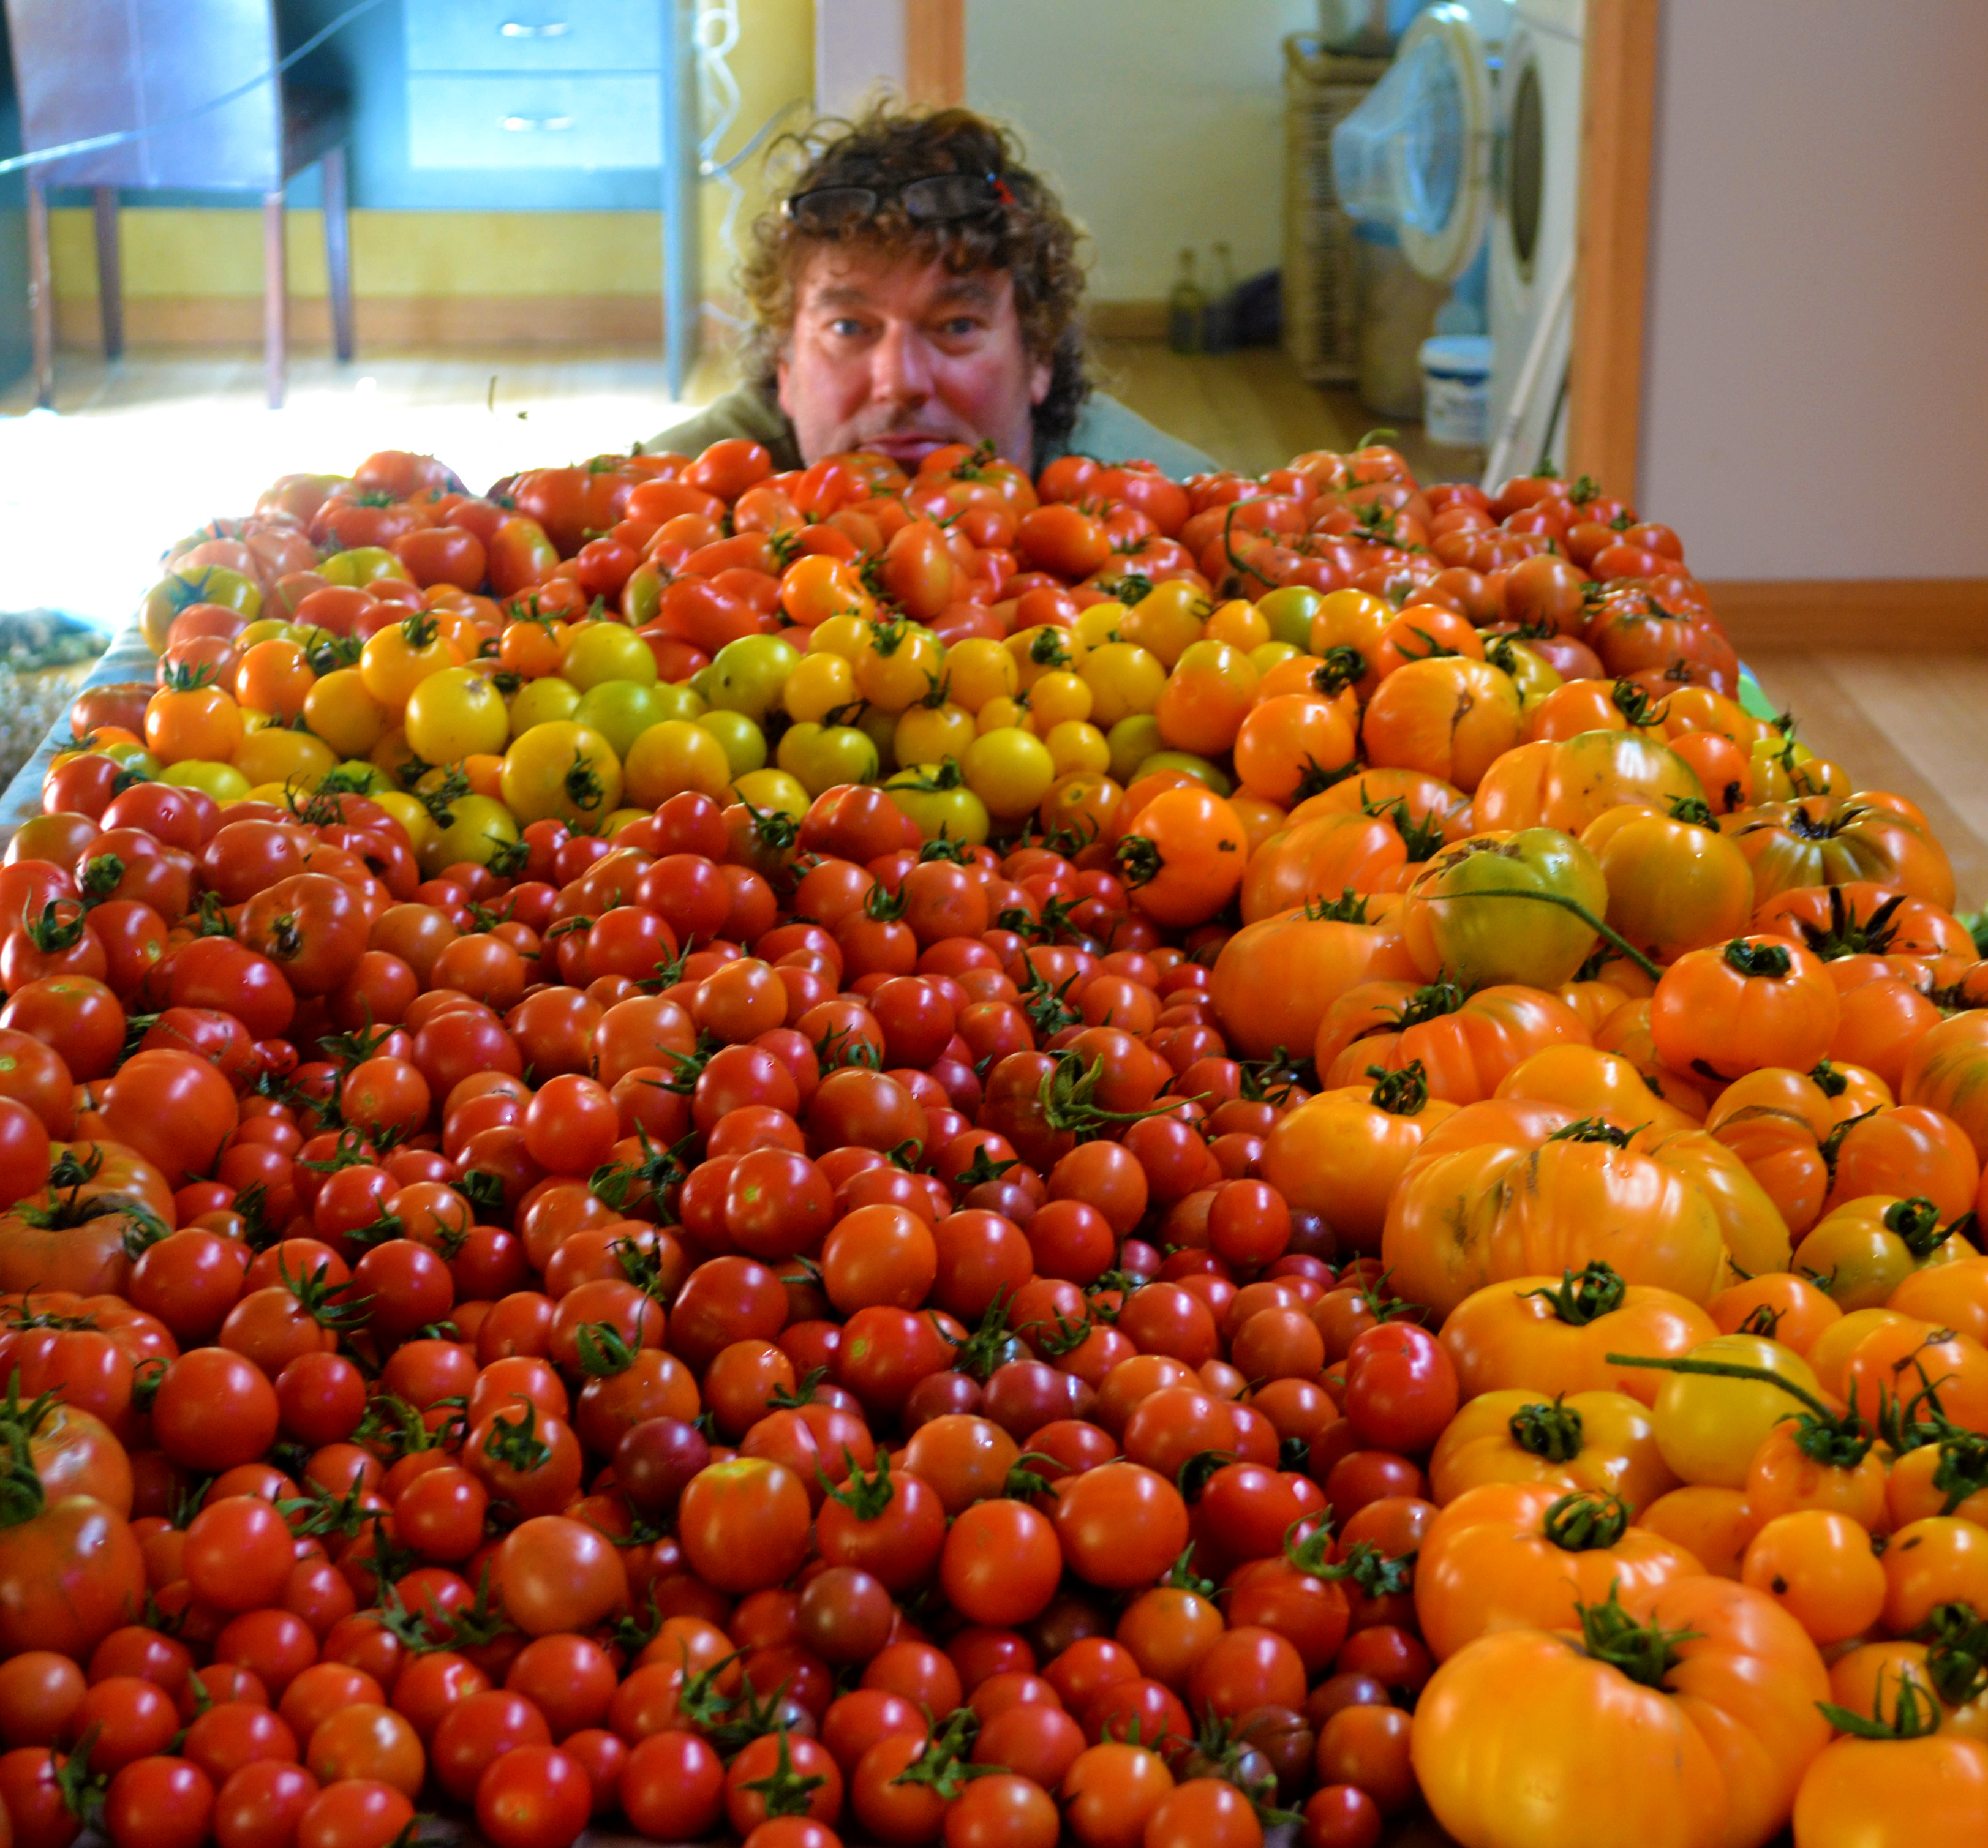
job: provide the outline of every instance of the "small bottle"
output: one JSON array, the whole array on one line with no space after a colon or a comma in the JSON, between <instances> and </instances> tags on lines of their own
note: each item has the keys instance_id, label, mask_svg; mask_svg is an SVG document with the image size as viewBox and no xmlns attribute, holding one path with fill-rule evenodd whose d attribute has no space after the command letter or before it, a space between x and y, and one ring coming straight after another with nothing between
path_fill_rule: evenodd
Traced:
<instances>
[{"instance_id":1,"label":"small bottle","mask_svg":"<svg viewBox=\"0 0 1988 1848\"><path fill-rule=\"evenodd\" d=\"M1212 353L1229 350L1236 346L1235 325L1236 289L1230 248L1225 242L1212 245L1210 280L1203 316L1203 350Z\"/></svg>"},{"instance_id":2,"label":"small bottle","mask_svg":"<svg viewBox=\"0 0 1988 1848\"><path fill-rule=\"evenodd\" d=\"M1181 251L1179 275L1168 298L1168 343L1172 351L1191 353L1203 350L1206 301L1195 277L1196 255L1191 248Z\"/></svg>"}]
</instances>

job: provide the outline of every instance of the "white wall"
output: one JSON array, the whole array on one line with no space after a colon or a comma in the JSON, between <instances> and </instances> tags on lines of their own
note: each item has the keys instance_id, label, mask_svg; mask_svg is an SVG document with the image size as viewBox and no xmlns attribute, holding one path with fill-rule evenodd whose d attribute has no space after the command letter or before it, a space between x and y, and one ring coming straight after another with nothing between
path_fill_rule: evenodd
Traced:
<instances>
[{"instance_id":1,"label":"white wall","mask_svg":"<svg viewBox=\"0 0 1988 1848\"><path fill-rule=\"evenodd\" d=\"M1639 507L1684 533L1694 570L1709 578L1908 578L1988 576L1988 133L1980 91L1988 66L1988 2L1968 0L1668 0L1662 10Z\"/></svg>"},{"instance_id":2,"label":"white wall","mask_svg":"<svg viewBox=\"0 0 1988 1848\"><path fill-rule=\"evenodd\" d=\"M1178 251L1229 243L1239 279L1279 263L1283 161L1281 40L1286 33L1317 29L1318 0L966 0L966 94L969 104L1009 119L1094 240L1091 295L1104 300L1150 300L1164 297L1176 275Z\"/></svg>"}]
</instances>

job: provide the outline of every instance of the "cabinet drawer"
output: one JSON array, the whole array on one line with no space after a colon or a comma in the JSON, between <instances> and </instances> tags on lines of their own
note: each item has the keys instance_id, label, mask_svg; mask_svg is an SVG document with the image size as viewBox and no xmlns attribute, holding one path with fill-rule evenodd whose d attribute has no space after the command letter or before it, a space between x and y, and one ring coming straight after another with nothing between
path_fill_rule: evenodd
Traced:
<instances>
[{"instance_id":1,"label":"cabinet drawer","mask_svg":"<svg viewBox=\"0 0 1988 1848\"><path fill-rule=\"evenodd\" d=\"M582 70L620 72L660 69L663 60L662 0L408 0L404 12L407 65L411 71L540 72Z\"/></svg>"},{"instance_id":2,"label":"cabinet drawer","mask_svg":"<svg viewBox=\"0 0 1988 1848\"><path fill-rule=\"evenodd\" d=\"M408 79L408 157L410 167L419 169L654 169L661 165L661 90L654 76L414 76Z\"/></svg>"}]
</instances>

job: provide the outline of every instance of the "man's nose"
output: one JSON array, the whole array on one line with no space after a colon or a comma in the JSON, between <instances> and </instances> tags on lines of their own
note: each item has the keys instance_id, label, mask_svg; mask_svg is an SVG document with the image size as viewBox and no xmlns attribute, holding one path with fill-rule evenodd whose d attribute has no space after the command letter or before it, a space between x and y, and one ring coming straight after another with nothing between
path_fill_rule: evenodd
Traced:
<instances>
[{"instance_id":1,"label":"man's nose","mask_svg":"<svg viewBox=\"0 0 1988 1848\"><path fill-rule=\"evenodd\" d=\"M920 404L931 396L932 387L930 356L920 330L911 326L894 323L888 325L872 353L873 397L880 400L905 404Z\"/></svg>"}]
</instances>

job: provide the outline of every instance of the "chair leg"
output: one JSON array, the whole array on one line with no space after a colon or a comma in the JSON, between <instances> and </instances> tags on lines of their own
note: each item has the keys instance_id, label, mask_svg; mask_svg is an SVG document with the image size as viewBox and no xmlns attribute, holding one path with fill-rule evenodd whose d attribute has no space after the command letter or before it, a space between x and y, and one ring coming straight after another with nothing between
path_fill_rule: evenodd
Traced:
<instances>
[{"instance_id":1,"label":"chair leg","mask_svg":"<svg viewBox=\"0 0 1988 1848\"><path fill-rule=\"evenodd\" d=\"M36 404L42 407L52 407L55 379L55 313L52 287L48 208L45 188L35 170L30 169L28 179L26 214L29 256L29 280Z\"/></svg>"},{"instance_id":2,"label":"chair leg","mask_svg":"<svg viewBox=\"0 0 1988 1848\"><path fill-rule=\"evenodd\" d=\"M323 157L321 167L326 248L335 352L339 361L350 362L354 353L346 149L340 145L330 149Z\"/></svg>"},{"instance_id":3,"label":"chair leg","mask_svg":"<svg viewBox=\"0 0 1988 1848\"><path fill-rule=\"evenodd\" d=\"M286 269L285 201L279 190L264 195L265 340L267 400L269 408L280 408L283 404L286 368Z\"/></svg>"},{"instance_id":4,"label":"chair leg","mask_svg":"<svg viewBox=\"0 0 1988 1848\"><path fill-rule=\"evenodd\" d=\"M125 345L121 289L121 262L118 228L118 194L115 188L100 187L92 189L99 277L100 309L102 344L106 360L120 358Z\"/></svg>"}]
</instances>

